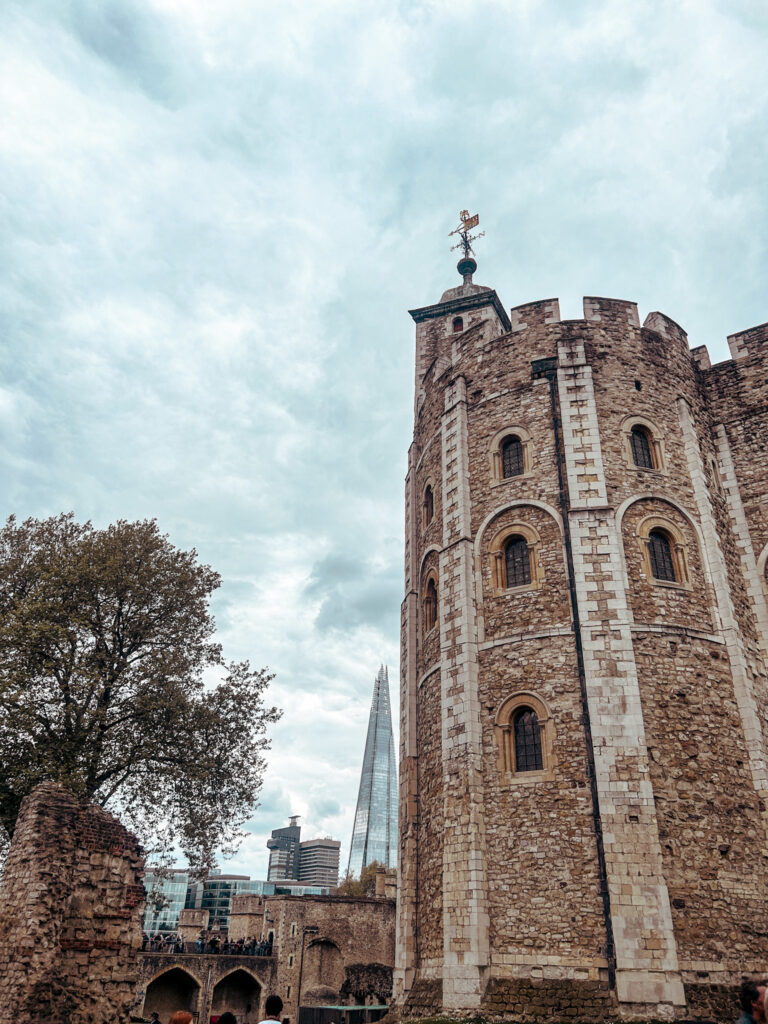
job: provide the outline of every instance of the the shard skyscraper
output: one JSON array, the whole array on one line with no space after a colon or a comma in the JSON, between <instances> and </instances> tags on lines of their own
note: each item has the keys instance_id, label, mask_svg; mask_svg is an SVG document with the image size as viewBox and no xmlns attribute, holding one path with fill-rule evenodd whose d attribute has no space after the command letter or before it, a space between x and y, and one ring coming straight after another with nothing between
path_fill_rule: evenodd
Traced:
<instances>
[{"instance_id":1,"label":"the shard skyscraper","mask_svg":"<svg viewBox=\"0 0 768 1024\"><path fill-rule=\"evenodd\" d=\"M348 871L359 878L363 866L375 860L389 867L396 867L397 857L398 785L391 715L388 673L386 666L381 666L374 685L359 792L353 830Z\"/></svg>"}]
</instances>

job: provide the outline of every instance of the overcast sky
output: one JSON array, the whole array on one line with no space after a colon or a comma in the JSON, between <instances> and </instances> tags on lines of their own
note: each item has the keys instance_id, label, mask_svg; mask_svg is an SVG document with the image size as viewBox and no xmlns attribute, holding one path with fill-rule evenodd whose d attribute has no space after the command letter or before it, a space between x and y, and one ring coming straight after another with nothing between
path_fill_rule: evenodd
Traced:
<instances>
[{"instance_id":1,"label":"overcast sky","mask_svg":"<svg viewBox=\"0 0 768 1024\"><path fill-rule=\"evenodd\" d=\"M270 698L286 710L275 736L260 809L232 869L265 878L267 833L301 813L305 839L324 833L340 839L346 863L374 675L387 662L397 704L399 606L402 595L403 480L411 431L413 326L406 309L434 302L459 281L448 235L465 207L482 218L476 281L496 288L506 306L559 295L563 317L579 317L584 294L637 300L641 317L658 308L688 329L691 345L707 344L713 361L728 357L725 335L768 320L768 8L763 0L509 0L505 2L351 0L0 0L0 309L0 473L3 514L46 516L67 509L96 524L155 516L176 545L196 548L224 577L214 608L225 653L277 672Z\"/></svg>"}]
</instances>

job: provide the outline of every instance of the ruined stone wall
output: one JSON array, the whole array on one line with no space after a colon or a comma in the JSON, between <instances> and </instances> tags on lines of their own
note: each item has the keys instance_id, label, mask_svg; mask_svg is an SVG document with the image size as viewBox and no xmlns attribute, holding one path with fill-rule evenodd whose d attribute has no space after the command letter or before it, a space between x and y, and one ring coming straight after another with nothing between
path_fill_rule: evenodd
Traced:
<instances>
[{"instance_id":1,"label":"ruined stone wall","mask_svg":"<svg viewBox=\"0 0 768 1024\"><path fill-rule=\"evenodd\" d=\"M139 973L138 955L141 945L141 921L145 896L142 881L143 860L137 841L114 817L95 805L84 805L55 784L45 782L24 800L0 888L0 926L6 963L0 975L0 1023L5 1024L90 1024L94 1021L127 1022Z\"/></svg>"},{"instance_id":2,"label":"ruined stone wall","mask_svg":"<svg viewBox=\"0 0 768 1024\"><path fill-rule=\"evenodd\" d=\"M413 812L403 815L396 998L405 1015L442 1010L533 1018L723 1014L739 980L739 968L763 975L768 967L768 894L762 862L768 850L765 722L768 718L768 326L730 338L734 361L713 369L676 323L656 312L642 326L633 302L585 298L583 320L560 322L556 299L513 308L506 330L492 315L476 318L477 288L466 293L473 312L458 335L451 334L457 298L412 312L418 326L415 424L406 489L406 601L403 607L402 774ZM539 716L544 757L543 770L518 773L514 761L514 708L531 705ZM527 538L531 560L530 584L509 588L502 568L504 539L516 533ZM676 572L673 582L654 578L648 549L651 529L666 533ZM523 441L523 473L503 479L498 446L509 433ZM440 598L439 631L424 629L424 582L437 571ZM633 426L647 432L654 465L638 467L630 444ZM427 524L421 510L426 486L435 494L435 518ZM457 869L462 847L467 869Z\"/></svg>"}]
</instances>

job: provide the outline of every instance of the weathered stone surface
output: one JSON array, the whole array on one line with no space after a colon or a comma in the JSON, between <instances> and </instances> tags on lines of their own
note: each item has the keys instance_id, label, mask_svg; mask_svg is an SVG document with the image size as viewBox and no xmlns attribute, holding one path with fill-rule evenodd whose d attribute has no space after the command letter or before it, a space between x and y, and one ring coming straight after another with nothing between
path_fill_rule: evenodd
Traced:
<instances>
[{"instance_id":1,"label":"weathered stone surface","mask_svg":"<svg viewBox=\"0 0 768 1024\"><path fill-rule=\"evenodd\" d=\"M95 805L81 803L53 782L39 785L24 801L0 888L0 932L3 936L5 965L0 973L0 1024L90 1024L94 1021L128 1022L139 972L138 951L141 946L141 920L145 896L142 880L143 858L137 841L114 817Z\"/></svg>"},{"instance_id":2,"label":"weathered stone surface","mask_svg":"<svg viewBox=\"0 0 768 1024\"><path fill-rule=\"evenodd\" d=\"M402 611L400 878L395 1001L400 1015L481 1013L526 1020L733 1016L740 973L768 974L767 798L765 725L768 712L768 325L731 337L732 360L711 367L704 350L690 351L684 330L657 312L642 327L634 303L595 297L584 299L584 320L560 322L556 299L513 308L510 332L475 288L465 310L458 290L447 313L440 304L417 310L415 423L406 482L406 595ZM511 767L503 707L527 694L544 721L548 755L544 770L527 774ZM507 589L502 562L504 538L519 529L531 550L531 584ZM664 583L651 575L648 531L660 528L668 535L677 578ZM522 474L503 478L498 451L505 434L519 436L525 455ZM654 466L637 467L630 442L632 426L647 430ZM424 587L436 575L440 601L436 629L424 629ZM434 518L427 523L423 507L426 486L433 488ZM453 330L458 310L464 330Z\"/></svg>"}]
</instances>

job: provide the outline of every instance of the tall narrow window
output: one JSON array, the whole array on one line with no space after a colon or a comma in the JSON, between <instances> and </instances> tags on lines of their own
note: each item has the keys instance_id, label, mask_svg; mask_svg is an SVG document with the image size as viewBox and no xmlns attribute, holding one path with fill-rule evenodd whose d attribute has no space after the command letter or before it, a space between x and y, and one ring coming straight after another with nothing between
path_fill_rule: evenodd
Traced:
<instances>
[{"instance_id":1,"label":"tall narrow window","mask_svg":"<svg viewBox=\"0 0 768 1024\"><path fill-rule=\"evenodd\" d=\"M515 770L519 772L543 770L543 763L541 739L541 733L536 712L530 708L522 707L515 716L514 721Z\"/></svg>"},{"instance_id":2,"label":"tall narrow window","mask_svg":"<svg viewBox=\"0 0 768 1024\"><path fill-rule=\"evenodd\" d=\"M504 440L501 451L502 457L502 473L504 478L512 477L523 474L524 470L524 465L523 446L521 440L517 437L509 437Z\"/></svg>"},{"instance_id":3,"label":"tall narrow window","mask_svg":"<svg viewBox=\"0 0 768 1024\"><path fill-rule=\"evenodd\" d=\"M424 603L424 624L425 632L429 632L435 625L437 621L437 612L438 608L437 589L434 579L430 578L427 585Z\"/></svg>"},{"instance_id":4,"label":"tall narrow window","mask_svg":"<svg viewBox=\"0 0 768 1024\"><path fill-rule=\"evenodd\" d=\"M672 582L676 581L673 557L669 539L661 530L652 530L649 535L649 551L651 570L654 578L659 580Z\"/></svg>"},{"instance_id":5,"label":"tall narrow window","mask_svg":"<svg viewBox=\"0 0 768 1024\"><path fill-rule=\"evenodd\" d=\"M654 464L649 433L642 427L636 426L632 428L630 438L633 459L636 467L654 469Z\"/></svg>"},{"instance_id":6,"label":"tall narrow window","mask_svg":"<svg viewBox=\"0 0 768 1024\"><path fill-rule=\"evenodd\" d=\"M523 536L512 536L506 544L504 549L506 586L508 588L526 585L531 583L531 569L530 554L527 542Z\"/></svg>"},{"instance_id":7,"label":"tall narrow window","mask_svg":"<svg viewBox=\"0 0 768 1024\"><path fill-rule=\"evenodd\" d=\"M456 317L453 321L453 332L456 333L463 331L463 321L462 317Z\"/></svg>"},{"instance_id":8,"label":"tall narrow window","mask_svg":"<svg viewBox=\"0 0 768 1024\"><path fill-rule=\"evenodd\" d=\"M429 484L425 490L423 508L423 526L426 528L431 522L434 516L434 497L432 488Z\"/></svg>"}]
</instances>

